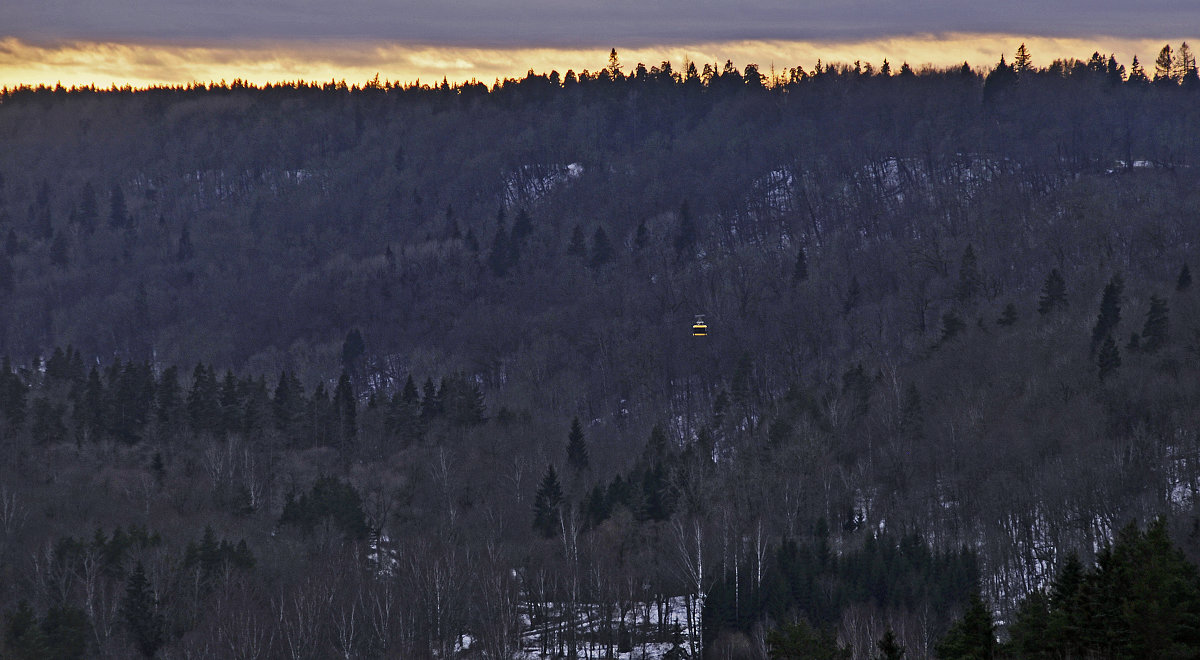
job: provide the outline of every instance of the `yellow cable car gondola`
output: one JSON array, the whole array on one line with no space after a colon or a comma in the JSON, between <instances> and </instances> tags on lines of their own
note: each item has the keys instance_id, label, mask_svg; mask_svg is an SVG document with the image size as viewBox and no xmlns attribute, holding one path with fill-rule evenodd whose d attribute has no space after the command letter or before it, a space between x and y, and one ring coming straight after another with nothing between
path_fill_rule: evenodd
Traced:
<instances>
[{"instance_id":1,"label":"yellow cable car gondola","mask_svg":"<svg viewBox=\"0 0 1200 660\"><path fill-rule=\"evenodd\" d=\"M702 337L707 336L707 326L704 321L702 315L697 315L694 323L692 327L692 334L696 337Z\"/></svg>"}]
</instances>

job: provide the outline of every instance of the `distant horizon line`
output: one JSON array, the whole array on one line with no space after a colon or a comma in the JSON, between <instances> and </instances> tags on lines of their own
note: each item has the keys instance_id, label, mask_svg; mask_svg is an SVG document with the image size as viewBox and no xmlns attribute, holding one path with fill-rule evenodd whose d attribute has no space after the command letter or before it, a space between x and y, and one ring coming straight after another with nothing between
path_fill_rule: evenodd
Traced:
<instances>
[{"instance_id":1,"label":"distant horizon line","mask_svg":"<svg viewBox=\"0 0 1200 660\"><path fill-rule=\"evenodd\" d=\"M972 69L984 71L992 69L1003 54L1008 60L1021 42L1027 45L1040 68L1060 59L1087 59L1093 53L1112 55L1127 66L1136 55L1145 67L1166 43L1174 48L1197 38L1129 39L1109 37L1077 38L1024 37L1006 34L949 34L843 42L744 41L640 48L571 49L549 48L463 48L395 44L325 43L304 47L288 43L267 43L243 47L155 45L73 41L43 47L13 38L0 38L0 87L11 90L41 86L99 90L177 88L240 80L256 86L358 81L365 85L376 79L404 87L445 82L456 86L473 82L493 86L494 81L521 80L531 71L566 73L603 70L610 50L616 49L626 74L640 63L648 69L669 61L678 71L687 63L722 65L725 61L757 66L761 71L814 66L817 61L846 65L858 61L880 67L886 58L896 71L905 62L915 71L943 69L973 62Z\"/></svg>"}]
</instances>

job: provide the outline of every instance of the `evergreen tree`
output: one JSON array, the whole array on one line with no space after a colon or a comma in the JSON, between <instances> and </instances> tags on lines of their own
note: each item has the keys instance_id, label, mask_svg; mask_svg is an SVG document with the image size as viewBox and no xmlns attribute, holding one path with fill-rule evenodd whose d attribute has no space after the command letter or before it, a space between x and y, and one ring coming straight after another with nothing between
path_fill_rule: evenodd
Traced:
<instances>
[{"instance_id":1,"label":"evergreen tree","mask_svg":"<svg viewBox=\"0 0 1200 660\"><path fill-rule=\"evenodd\" d=\"M647 247L649 240L649 233L644 220L638 222L633 243L633 248L636 253L641 253Z\"/></svg>"},{"instance_id":2,"label":"evergreen tree","mask_svg":"<svg viewBox=\"0 0 1200 660\"><path fill-rule=\"evenodd\" d=\"M121 613L133 643L145 658L152 658L165 641L165 617L158 609L158 603L150 586L140 560L126 582L126 590L121 605Z\"/></svg>"},{"instance_id":3,"label":"evergreen tree","mask_svg":"<svg viewBox=\"0 0 1200 660\"><path fill-rule=\"evenodd\" d=\"M188 395L187 406L190 424L194 431L201 432L220 433L222 422L219 389L215 376L211 369L202 363L198 363L194 370L192 386Z\"/></svg>"},{"instance_id":4,"label":"evergreen tree","mask_svg":"<svg viewBox=\"0 0 1200 660\"><path fill-rule=\"evenodd\" d=\"M1022 76L1032 71L1031 56L1025 44L1021 43L1016 52L1014 58L1013 67L1015 72L1018 76Z\"/></svg>"},{"instance_id":5,"label":"evergreen tree","mask_svg":"<svg viewBox=\"0 0 1200 660\"><path fill-rule=\"evenodd\" d=\"M573 227L569 243L566 250L566 254L575 257L582 258L586 257L587 251L586 242L582 228L579 224Z\"/></svg>"},{"instance_id":6,"label":"evergreen tree","mask_svg":"<svg viewBox=\"0 0 1200 660\"><path fill-rule=\"evenodd\" d=\"M17 605L16 609L6 615L4 642L4 647L14 660L42 660L48 657L50 652L48 641L37 619L36 614L26 600L22 599Z\"/></svg>"},{"instance_id":7,"label":"evergreen tree","mask_svg":"<svg viewBox=\"0 0 1200 660\"><path fill-rule=\"evenodd\" d=\"M602 226L597 228L593 236L590 263L593 268L599 268L610 262L613 256L613 248Z\"/></svg>"},{"instance_id":8,"label":"evergreen tree","mask_svg":"<svg viewBox=\"0 0 1200 660\"><path fill-rule=\"evenodd\" d=\"M70 263L70 244L66 234L60 231L54 232L49 252L50 260L51 264L61 269L67 268Z\"/></svg>"},{"instance_id":9,"label":"evergreen tree","mask_svg":"<svg viewBox=\"0 0 1200 660\"><path fill-rule=\"evenodd\" d=\"M901 408L899 431L901 438L910 441L918 441L924 437L924 418L920 393L918 389L914 383L909 383L905 391Z\"/></svg>"},{"instance_id":10,"label":"evergreen tree","mask_svg":"<svg viewBox=\"0 0 1200 660\"><path fill-rule=\"evenodd\" d=\"M809 274L805 248L801 248L798 252L792 275L792 284L798 284L807 280Z\"/></svg>"},{"instance_id":11,"label":"evergreen tree","mask_svg":"<svg viewBox=\"0 0 1200 660\"><path fill-rule=\"evenodd\" d=\"M514 245L520 246L533 232L533 228L532 219L528 211L523 207L518 210L511 231L511 239Z\"/></svg>"},{"instance_id":12,"label":"evergreen tree","mask_svg":"<svg viewBox=\"0 0 1200 660\"><path fill-rule=\"evenodd\" d=\"M1180 292L1184 292L1190 289L1192 278L1190 274L1190 270L1188 264L1184 263L1177 278L1176 291Z\"/></svg>"},{"instance_id":13,"label":"evergreen tree","mask_svg":"<svg viewBox=\"0 0 1200 660\"><path fill-rule=\"evenodd\" d=\"M847 293L843 303L843 314L847 314L858 306L861 296L861 288L856 275L852 275Z\"/></svg>"},{"instance_id":14,"label":"evergreen tree","mask_svg":"<svg viewBox=\"0 0 1200 660\"><path fill-rule=\"evenodd\" d=\"M498 220L498 224L488 256L488 265L495 277L504 277L512 265L512 244L502 216Z\"/></svg>"},{"instance_id":15,"label":"evergreen tree","mask_svg":"<svg viewBox=\"0 0 1200 660\"><path fill-rule=\"evenodd\" d=\"M347 373L343 371L338 381L334 394L334 400L335 412L339 421L340 438L343 442L350 443L357 437L357 402L350 379Z\"/></svg>"},{"instance_id":16,"label":"evergreen tree","mask_svg":"<svg viewBox=\"0 0 1200 660\"><path fill-rule=\"evenodd\" d=\"M938 344L945 344L953 339L965 328L965 324L953 309L944 313L942 317L942 334Z\"/></svg>"},{"instance_id":17,"label":"evergreen tree","mask_svg":"<svg viewBox=\"0 0 1200 660\"><path fill-rule=\"evenodd\" d=\"M1012 302L1008 302L1005 306L1000 316L996 321L997 325L1004 327L1008 327L1014 325L1018 319L1018 314L1015 306Z\"/></svg>"},{"instance_id":18,"label":"evergreen tree","mask_svg":"<svg viewBox=\"0 0 1200 660\"><path fill-rule=\"evenodd\" d=\"M694 247L697 240L697 233L688 202L686 198L682 203L678 212L679 218L679 225L673 243L677 258L690 259L694 254Z\"/></svg>"},{"instance_id":19,"label":"evergreen tree","mask_svg":"<svg viewBox=\"0 0 1200 660\"><path fill-rule=\"evenodd\" d=\"M110 205L109 226L115 229L124 228L128 222L128 215L125 198L121 187L117 184L113 184L110 193Z\"/></svg>"},{"instance_id":20,"label":"evergreen tree","mask_svg":"<svg viewBox=\"0 0 1200 660\"><path fill-rule=\"evenodd\" d=\"M977 591L970 596L966 610L961 619L957 621L935 647L939 660L989 660L994 657L996 648L995 627L992 614Z\"/></svg>"},{"instance_id":21,"label":"evergreen tree","mask_svg":"<svg viewBox=\"0 0 1200 660\"><path fill-rule=\"evenodd\" d=\"M359 362L365 353L365 343L363 339L361 331L357 328L353 328L347 333L342 346L342 363L344 371L350 374L356 374L358 371Z\"/></svg>"},{"instance_id":22,"label":"evergreen tree","mask_svg":"<svg viewBox=\"0 0 1200 660\"><path fill-rule=\"evenodd\" d=\"M1158 84L1168 84L1178 82L1175 78L1176 71L1174 54L1169 44L1165 44L1160 51L1155 62L1155 75L1152 81Z\"/></svg>"},{"instance_id":23,"label":"evergreen tree","mask_svg":"<svg viewBox=\"0 0 1200 660\"><path fill-rule=\"evenodd\" d=\"M1111 335L1107 335L1104 340L1099 352L1097 359L1100 380L1103 381L1121 365L1121 360L1118 348L1113 340Z\"/></svg>"},{"instance_id":24,"label":"evergreen tree","mask_svg":"<svg viewBox=\"0 0 1200 660\"><path fill-rule=\"evenodd\" d=\"M549 464L536 492L533 508L534 517L533 528L546 538L554 536L559 530L561 509L564 505L562 488L553 465Z\"/></svg>"},{"instance_id":25,"label":"evergreen tree","mask_svg":"<svg viewBox=\"0 0 1200 660\"><path fill-rule=\"evenodd\" d=\"M1120 320L1120 301L1123 291L1124 282L1120 275L1113 275L1103 292L1099 313L1093 331L1090 351L1094 354L1096 349L1102 341L1116 330Z\"/></svg>"},{"instance_id":26,"label":"evergreen tree","mask_svg":"<svg viewBox=\"0 0 1200 660\"><path fill-rule=\"evenodd\" d=\"M980 273L976 256L972 244L967 244L960 262L959 278L955 291L956 298L961 302L969 302L974 299L981 289L982 277Z\"/></svg>"},{"instance_id":27,"label":"evergreen tree","mask_svg":"<svg viewBox=\"0 0 1200 660\"><path fill-rule=\"evenodd\" d=\"M180 236L177 243L176 258L178 262L185 262L189 260L194 256L195 252L190 235L189 225L185 222L181 230Z\"/></svg>"},{"instance_id":28,"label":"evergreen tree","mask_svg":"<svg viewBox=\"0 0 1200 660\"><path fill-rule=\"evenodd\" d=\"M886 631L882 638L877 641L876 646L879 650L879 654L876 660L902 660L906 652L906 648L900 644L890 626Z\"/></svg>"},{"instance_id":29,"label":"evergreen tree","mask_svg":"<svg viewBox=\"0 0 1200 660\"><path fill-rule=\"evenodd\" d=\"M852 657L851 649L837 644L836 635L832 632L813 629L804 619L794 623L784 625L771 631L767 636L768 656L771 660L831 660L848 659Z\"/></svg>"},{"instance_id":30,"label":"evergreen tree","mask_svg":"<svg viewBox=\"0 0 1200 660\"><path fill-rule=\"evenodd\" d=\"M1127 82L1131 84L1144 84L1149 82L1149 79L1143 67L1140 63L1137 56L1135 55L1131 63L1130 71ZM1129 165L1131 168L1132 164Z\"/></svg>"},{"instance_id":31,"label":"evergreen tree","mask_svg":"<svg viewBox=\"0 0 1200 660\"><path fill-rule=\"evenodd\" d=\"M588 469L589 463L588 451L585 443L582 427L577 416L572 421L568 437L567 450L567 462L574 472L580 473Z\"/></svg>"},{"instance_id":32,"label":"evergreen tree","mask_svg":"<svg viewBox=\"0 0 1200 660\"><path fill-rule=\"evenodd\" d=\"M1168 317L1169 311L1166 299L1151 294L1150 305L1142 332L1142 350L1148 353L1154 353L1167 343L1169 336L1169 322Z\"/></svg>"},{"instance_id":33,"label":"evergreen tree","mask_svg":"<svg viewBox=\"0 0 1200 660\"><path fill-rule=\"evenodd\" d=\"M15 284L15 273L10 256L6 254L0 255L0 293L8 293L14 290Z\"/></svg>"},{"instance_id":34,"label":"evergreen tree","mask_svg":"<svg viewBox=\"0 0 1200 660\"><path fill-rule=\"evenodd\" d=\"M428 421L439 417L443 414L444 410L440 391L435 387L431 377L428 376L423 386L423 392L420 415L422 420Z\"/></svg>"},{"instance_id":35,"label":"evergreen tree","mask_svg":"<svg viewBox=\"0 0 1200 660\"><path fill-rule=\"evenodd\" d=\"M1067 307L1066 287L1064 279L1058 269L1054 268L1050 272L1043 286L1039 299L1038 314L1046 315L1058 309Z\"/></svg>"},{"instance_id":36,"label":"evergreen tree","mask_svg":"<svg viewBox=\"0 0 1200 660\"><path fill-rule=\"evenodd\" d=\"M99 215L97 196L95 190L90 181L86 182L82 190L76 220L84 234L89 235L93 233L98 221Z\"/></svg>"}]
</instances>

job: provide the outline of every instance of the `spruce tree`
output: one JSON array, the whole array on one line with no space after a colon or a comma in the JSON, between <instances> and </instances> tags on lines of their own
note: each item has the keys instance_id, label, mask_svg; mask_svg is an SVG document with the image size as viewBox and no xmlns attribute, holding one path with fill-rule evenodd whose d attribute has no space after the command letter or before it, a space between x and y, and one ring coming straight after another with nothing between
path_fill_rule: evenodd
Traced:
<instances>
[{"instance_id":1,"label":"spruce tree","mask_svg":"<svg viewBox=\"0 0 1200 660\"><path fill-rule=\"evenodd\" d=\"M980 291L982 283L982 277L979 270L977 258L972 245L968 244L965 249L960 262L959 278L955 291L956 298L961 302L971 302Z\"/></svg>"},{"instance_id":2,"label":"spruce tree","mask_svg":"<svg viewBox=\"0 0 1200 660\"><path fill-rule=\"evenodd\" d=\"M684 259L689 259L694 256L693 251L697 238L696 229L687 200L683 200L678 212L679 218L679 225L673 243L677 258Z\"/></svg>"},{"instance_id":3,"label":"spruce tree","mask_svg":"<svg viewBox=\"0 0 1200 660\"><path fill-rule=\"evenodd\" d=\"M1067 304L1065 280L1058 269L1054 268L1050 272L1043 286L1039 299L1038 312L1042 315L1046 315L1060 308L1066 308Z\"/></svg>"},{"instance_id":4,"label":"spruce tree","mask_svg":"<svg viewBox=\"0 0 1200 660\"><path fill-rule=\"evenodd\" d=\"M572 230L571 237L566 250L566 254L575 257L582 258L586 257L587 251L586 242L581 225L575 225Z\"/></svg>"},{"instance_id":5,"label":"spruce tree","mask_svg":"<svg viewBox=\"0 0 1200 660\"><path fill-rule=\"evenodd\" d=\"M533 508L534 517L533 528L546 538L553 537L559 528L561 509L563 505L563 492L557 474L552 465L549 464L536 492Z\"/></svg>"},{"instance_id":6,"label":"spruce tree","mask_svg":"<svg viewBox=\"0 0 1200 660\"><path fill-rule=\"evenodd\" d=\"M1117 328L1120 321L1120 301L1123 291L1124 282L1120 275L1113 275L1109 282L1105 287L1100 305L1100 310L1092 334L1090 352L1094 354L1096 349L1105 338L1110 336Z\"/></svg>"},{"instance_id":7,"label":"spruce tree","mask_svg":"<svg viewBox=\"0 0 1200 660\"><path fill-rule=\"evenodd\" d=\"M352 442L357 436L357 404L351 381L348 374L343 371L335 388L334 397L335 412L339 421L340 438L344 442Z\"/></svg>"},{"instance_id":8,"label":"spruce tree","mask_svg":"<svg viewBox=\"0 0 1200 660\"><path fill-rule=\"evenodd\" d=\"M1004 327L1012 326L1018 321L1018 314L1015 306L1012 302L1008 302L1005 306L1000 316L996 321L997 325Z\"/></svg>"},{"instance_id":9,"label":"spruce tree","mask_svg":"<svg viewBox=\"0 0 1200 660\"><path fill-rule=\"evenodd\" d=\"M603 227L597 227L593 237L590 264L593 268L599 268L610 262L613 256L613 248Z\"/></svg>"},{"instance_id":10,"label":"spruce tree","mask_svg":"<svg viewBox=\"0 0 1200 660\"><path fill-rule=\"evenodd\" d=\"M158 604L145 573L143 564L139 561L127 580L126 591L121 604L121 613L133 643L145 658L152 658L164 642L165 617L158 610Z\"/></svg>"},{"instance_id":11,"label":"spruce tree","mask_svg":"<svg viewBox=\"0 0 1200 660\"><path fill-rule=\"evenodd\" d=\"M1100 380L1103 381L1121 365L1121 360L1118 348L1111 335L1107 335L1104 340L1099 352L1097 359L1098 371Z\"/></svg>"},{"instance_id":12,"label":"spruce tree","mask_svg":"<svg viewBox=\"0 0 1200 660\"><path fill-rule=\"evenodd\" d=\"M943 314L942 319L942 334L938 344L944 344L954 339L965 328L965 324L953 309Z\"/></svg>"},{"instance_id":13,"label":"spruce tree","mask_svg":"<svg viewBox=\"0 0 1200 660\"><path fill-rule=\"evenodd\" d=\"M792 277L792 284L798 284L804 282L808 277L808 266L805 248L801 248L798 252L795 264L793 268Z\"/></svg>"},{"instance_id":14,"label":"spruce tree","mask_svg":"<svg viewBox=\"0 0 1200 660\"><path fill-rule=\"evenodd\" d=\"M1013 63L1013 68L1018 77L1028 73L1032 70L1031 60L1031 56L1025 44L1021 43L1016 52Z\"/></svg>"},{"instance_id":15,"label":"spruce tree","mask_svg":"<svg viewBox=\"0 0 1200 660\"><path fill-rule=\"evenodd\" d=\"M124 195L120 186L114 183L110 192L110 208L109 223L110 227L117 229L125 227L128 222L128 214Z\"/></svg>"},{"instance_id":16,"label":"spruce tree","mask_svg":"<svg viewBox=\"0 0 1200 660\"><path fill-rule=\"evenodd\" d=\"M1192 281L1188 264L1184 263L1177 278L1176 291L1181 292L1187 291L1190 288Z\"/></svg>"},{"instance_id":17,"label":"spruce tree","mask_svg":"<svg viewBox=\"0 0 1200 660\"><path fill-rule=\"evenodd\" d=\"M906 652L906 648L902 645L898 641L893 630L889 627L881 639L877 641L876 646L879 651L878 660L902 660Z\"/></svg>"},{"instance_id":18,"label":"spruce tree","mask_svg":"<svg viewBox=\"0 0 1200 660\"><path fill-rule=\"evenodd\" d=\"M589 460L588 451L584 439L583 429L577 416L572 421L568 437L567 450L567 458L568 464L574 472L579 473L588 469L589 465Z\"/></svg>"},{"instance_id":19,"label":"spruce tree","mask_svg":"<svg viewBox=\"0 0 1200 660\"><path fill-rule=\"evenodd\" d=\"M1169 311L1167 301L1156 295L1150 295L1150 305L1142 332L1142 350L1148 353L1155 352L1165 345L1169 337L1169 321L1168 317Z\"/></svg>"},{"instance_id":20,"label":"spruce tree","mask_svg":"<svg viewBox=\"0 0 1200 660\"><path fill-rule=\"evenodd\" d=\"M923 438L924 428L924 418L920 393L918 389L914 383L909 383L905 391L901 408L899 428L899 433L902 438L909 441L916 441Z\"/></svg>"},{"instance_id":21,"label":"spruce tree","mask_svg":"<svg viewBox=\"0 0 1200 660\"><path fill-rule=\"evenodd\" d=\"M935 646L939 660L989 660L994 657L996 648L995 627L992 614L977 591L969 597L967 607L961 619L955 622L947 633Z\"/></svg>"}]
</instances>

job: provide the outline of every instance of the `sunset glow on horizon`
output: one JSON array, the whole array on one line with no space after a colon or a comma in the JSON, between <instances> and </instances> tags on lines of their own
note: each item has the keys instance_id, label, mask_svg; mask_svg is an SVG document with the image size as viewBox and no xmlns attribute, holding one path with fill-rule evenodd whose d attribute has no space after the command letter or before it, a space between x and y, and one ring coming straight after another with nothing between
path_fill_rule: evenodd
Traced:
<instances>
[{"instance_id":1,"label":"sunset glow on horizon","mask_svg":"<svg viewBox=\"0 0 1200 660\"><path fill-rule=\"evenodd\" d=\"M73 41L42 45L11 37L0 39L0 87L48 85L109 87L113 85L140 87L241 80L251 83L345 81L349 84L363 84L378 75L380 81L435 83L444 78L453 83L475 80L491 85L496 79L521 78L530 70L539 73L598 70L607 64L608 48L493 47L489 48L335 40L191 44ZM1092 53L1113 54L1127 68L1135 54L1144 67L1152 67L1155 55L1165 42L1175 47L1189 38L1137 39L1104 36L1057 38L996 34L947 33L847 41L744 40L625 48L613 43L627 74L640 62L649 68L667 60L680 72L686 62L721 64L730 59L739 68L754 62L764 74L800 65L810 71L819 59L827 63L851 63L857 60L879 67L886 57L896 71L904 61L914 68L954 66L965 61L978 70L991 68L1003 53L1009 61L1020 42L1027 44L1038 67L1059 59L1087 59Z\"/></svg>"}]
</instances>

